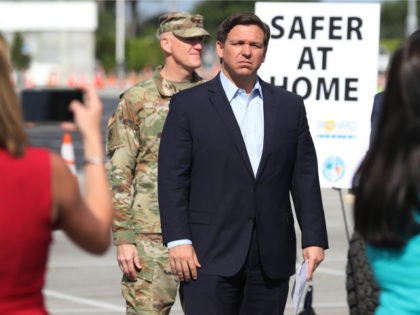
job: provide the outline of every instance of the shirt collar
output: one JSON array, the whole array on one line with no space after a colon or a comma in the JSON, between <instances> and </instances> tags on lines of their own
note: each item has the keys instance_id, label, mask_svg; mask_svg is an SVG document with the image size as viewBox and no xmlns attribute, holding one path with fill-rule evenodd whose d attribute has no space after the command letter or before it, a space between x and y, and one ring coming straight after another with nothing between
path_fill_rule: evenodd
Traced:
<instances>
[{"instance_id":1,"label":"shirt collar","mask_svg":"<svg viewBox=\"0 0 420 315\"><path fill-rule=\"evenodd\" d=\"M155 83L156 88L158 89L159 93L162 97L171 97L176 93L180 91L180 89L171 81L165 79L161 76L160 72L164 66L160 65L158 66L157 66L153 74L153 79ZM203 80L195 71L193 71L191 81L190 80L191 86L192 86L199 83Z\"/></svg>"},{"instance_id":2,"label":"shirt collar","mask_svg":"<svg viewBox=\"0 0 420 315\"><path fill-rule=\"evenodd\" d=\"M234 97L236 96L239 89L237 86L226 77L222 70L220 72L220 78L222 86L225 92L229 102L231 102ZM261 87L258 76L252 92L252 93L256 93L253 91L256 91L262 99L262 91Z\"/></svg>"}]
</instances>

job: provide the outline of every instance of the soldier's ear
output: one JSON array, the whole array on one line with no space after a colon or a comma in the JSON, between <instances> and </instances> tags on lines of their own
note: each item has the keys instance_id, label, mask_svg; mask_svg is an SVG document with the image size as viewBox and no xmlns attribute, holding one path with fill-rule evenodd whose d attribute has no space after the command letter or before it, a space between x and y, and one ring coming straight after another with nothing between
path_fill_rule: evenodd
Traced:
<instances>
[{"instance_id":1,"label":"soldier's ear","mask_svg":"<svg viewBox=\"0 0 420 315\"><path fill-rule=\"evenodd\" d=\"M160 37L160 43L161 47L164 52L169 53L171 52L171 46L170 33L162 33Z\"/></svg>"}]
</instances>

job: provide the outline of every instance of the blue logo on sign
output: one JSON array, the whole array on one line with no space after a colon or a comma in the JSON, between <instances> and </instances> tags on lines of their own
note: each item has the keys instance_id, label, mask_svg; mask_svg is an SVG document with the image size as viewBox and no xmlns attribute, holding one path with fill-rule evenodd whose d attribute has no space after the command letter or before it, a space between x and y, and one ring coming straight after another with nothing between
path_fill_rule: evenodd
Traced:
<instances>
[{"instance_id":1,"label":"blue logo on sign","mask_svg":"<svg viewBox=\"0 0 420 315\"><path fill-rule=\"evenodd\" d=\"M320 138L343 139L356 139L357 122L349 120L338 121L329 119L331 120L317 120L317 137Z\"/></svg>"},{"instance_id":2,"label":"blue logo on sign","mask_svg":"<svg viewBox=\"0 0 420 315\"><path fill-rule=\"evenodd\" d=\"M345 166L344 162L340 157L336 156L329 156L324 162L322 169L323 174L326 179L331 182L335 182L339 180L344 176L345 170Z\"/></svg>"}]
</instances>

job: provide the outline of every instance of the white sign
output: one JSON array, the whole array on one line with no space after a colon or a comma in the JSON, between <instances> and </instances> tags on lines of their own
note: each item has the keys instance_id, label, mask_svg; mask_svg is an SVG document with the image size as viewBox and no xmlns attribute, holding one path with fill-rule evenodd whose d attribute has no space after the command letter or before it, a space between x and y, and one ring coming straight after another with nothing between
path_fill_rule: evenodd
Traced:
<instances>
[{"instance_id":1,"label":"white sign","mask_svg":"<svg viewBox=\"0 0 420 315\"><path fill-rule=\"evenodd\" d=\"M321 187L349 188L354 174L368 147L370 131L370 117L374 95L377 89L377 79L379 39L380 5L376 3L286 3L256 2L255 13L270 26L271 34L266 60L258 72L262 79L301 95L304 99L311 133L317 153Z\"/></svg>"}]
</instances>

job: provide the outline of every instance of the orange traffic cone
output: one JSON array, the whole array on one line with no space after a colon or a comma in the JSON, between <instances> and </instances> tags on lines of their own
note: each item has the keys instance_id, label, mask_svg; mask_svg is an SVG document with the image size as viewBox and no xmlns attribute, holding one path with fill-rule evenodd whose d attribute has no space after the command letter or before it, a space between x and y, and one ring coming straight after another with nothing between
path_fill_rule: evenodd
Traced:
<instances>
[{"instance_id":1,"label":"orange traffic cone","mask_svg":"<svg viewBox=\"0 0 420 315\"><path fill-rule=\"evenodd\" d=\"M75 159L74 147L73 146L71 134L67 132L68 133L64 133L62 140L61 151L61 155L63 159L70 169L73 174L76 175L77 173Z\"/></svg>"}]
</instances>

